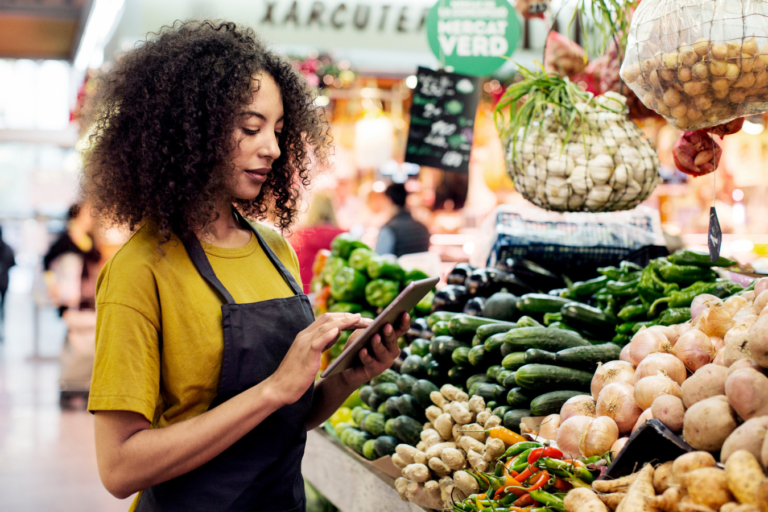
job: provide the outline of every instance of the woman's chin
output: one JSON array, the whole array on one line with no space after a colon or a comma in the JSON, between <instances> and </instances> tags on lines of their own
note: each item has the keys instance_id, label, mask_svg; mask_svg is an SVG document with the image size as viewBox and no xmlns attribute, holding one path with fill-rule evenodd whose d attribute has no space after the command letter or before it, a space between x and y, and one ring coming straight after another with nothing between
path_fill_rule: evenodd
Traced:
<instances>
[{"instance_id":1,"label":"woman's chin","mask_svg":"<svg viewBox=\"0 0 768 512\"><path fill-rule=\"evenodd\" d=\"M234 191L233 196L236 200L245 201L252 201L256 199L261 192L262 186L261 184L250 184L246 186L240 186Z\"/></svg>"}]
</instances>

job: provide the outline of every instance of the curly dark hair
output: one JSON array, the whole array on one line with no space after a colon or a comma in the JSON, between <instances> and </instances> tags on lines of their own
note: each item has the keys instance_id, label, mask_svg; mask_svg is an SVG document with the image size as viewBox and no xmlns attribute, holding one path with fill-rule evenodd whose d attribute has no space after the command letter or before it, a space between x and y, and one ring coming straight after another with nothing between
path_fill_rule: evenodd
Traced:
<instances>
[{"instance_id":1,"label":"curly dark hair","mask_svg":"<svg viewBox=\"0 0 768 512\"><path fill-rule=\"evenodd\" d=\"M136 48L120 57L112 70L100 77L94 102L90 109L92 132L84 155L83 190L98 214L109 222L129 226L132 230L144 221L153 222L166 242L173 232L181 237L204 228L217 217L215 206L232 175L231 154L237 143L232 137L238 116L251 100L256 74L266 73L273 77L281 92L284 112L284 123L279 144L281 156L275 161L259 196L253 200L236 200L237 208L247 217L262 220L270 218L278 229L287 230L296 218L300 191L310 183L310 162L325 163L330 143L329 129L323 111L314 106L314 94L288 61L268 50L251 29L238 27L231 22L187 21L164 27Z\"/></svg>"}]
</instances>

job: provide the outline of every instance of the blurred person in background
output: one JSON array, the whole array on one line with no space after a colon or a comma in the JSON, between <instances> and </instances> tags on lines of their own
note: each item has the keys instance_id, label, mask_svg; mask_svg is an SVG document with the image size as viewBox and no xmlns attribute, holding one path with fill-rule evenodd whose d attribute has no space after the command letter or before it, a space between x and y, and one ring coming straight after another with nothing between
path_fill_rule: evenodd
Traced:
<instances>
[{"instance_id":1,"label":"blurred person in background","mask_svg":"<svg viewBox=\"0 0 768 512\"><path fill-rule=\"evenodd\" d=\"M312 267L317 253L324 249L330 250L333 238L345 231L338 227L333 205L331 198L326 193L320 192L313 196L304 222L296 228L290 238L290 242L296 253L299 264L304 293L309 293L313 271Z\"/></svg>"},{"instance_id":2,"label":"blurred person in background","mask_svg":"<svg viewBox=\"0 0 768 512\"><path fill-rule=\"evenodd\" d=\"M5 298L9 284L9 269L15 265L15 259L13 250L3 239L2 227L0 227L0 318L4 323L5 317L4 311L5 303ZM0 340L2 337L2 331L0 331Z\"/></svg>"},{"instance_id":3,"label":"blurred person in background","mask_svg":"<svg viewBox=\"0 0 768 512\"><path fill-rule=\"evenodd\" d=\"M380 229L375 250L379 255L392 254L398 257L403 255L428 251L430 235L427 227L414 219L406 206L408 192L403 184L391 184L386 188L385 195L388 200L388 208L391 213L391 219Z\"/></svg>"}]
</instances>

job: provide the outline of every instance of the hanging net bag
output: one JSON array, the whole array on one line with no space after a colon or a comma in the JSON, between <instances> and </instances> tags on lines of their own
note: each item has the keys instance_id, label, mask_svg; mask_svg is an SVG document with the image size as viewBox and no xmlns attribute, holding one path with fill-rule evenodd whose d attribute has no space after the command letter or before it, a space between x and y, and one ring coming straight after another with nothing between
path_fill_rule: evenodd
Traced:
<instances>
[{"instance_id":1,"label":"hanging net bag","mask_svg":"<svg viewBox=\"0 0 768 512\"><path fill-rule=\"evenodd\" d=\"M621 76L647 107L659 113L678 129L692 131L722 124L737 118L768 111L768 2L761 0L643 0L632 18L626 55L621 68Z\"/></svg>"}]
</instances>

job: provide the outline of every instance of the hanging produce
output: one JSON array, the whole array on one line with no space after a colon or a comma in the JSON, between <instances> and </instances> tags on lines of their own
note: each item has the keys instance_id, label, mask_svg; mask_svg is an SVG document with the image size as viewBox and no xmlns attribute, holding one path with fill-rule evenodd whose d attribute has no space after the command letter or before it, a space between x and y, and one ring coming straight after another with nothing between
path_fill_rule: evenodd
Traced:
<instances>
[{"instance_id":1,"label":"hanging produce","mask_svg":"<svg viewBox=\"0 0 768 512\"><path fill-rule=\"evenodd\" d=\"M523 80L510 86L496 108L497 124L507 150L508 169L515 182L517 190L527 199L538 206L555 211L610 211L631 209L649 196L659 181L657 155L635 124L626 117L625 97L611 92L595 98L570 81L543 71L533 72L520 68Z\"/></svg>"},{"instance_id":2,"label":"hanging produce","mask_svg":"<svg viewBox=\"0 0 768 512\"><path fill-rule=\"evenodd\" d=\"M517 12L526 19L539 18L544 19L544 13L549 9L550 0L517 0L514 4Z\"/></svg>"},{"instance_id":3,"label":"hanging produce","mask_svg":"<svg viewBox=\"0 0 768 512\"><path fill-rule=\"evenodd\" d=\"M561 77L567 77L571 78L583 72L587 66L587 61L584 50L576 43L567 39L568 38L553 30L548 33L544 56L544 66L547 72L552 72Z\"/></svg>"}]
</instances>

